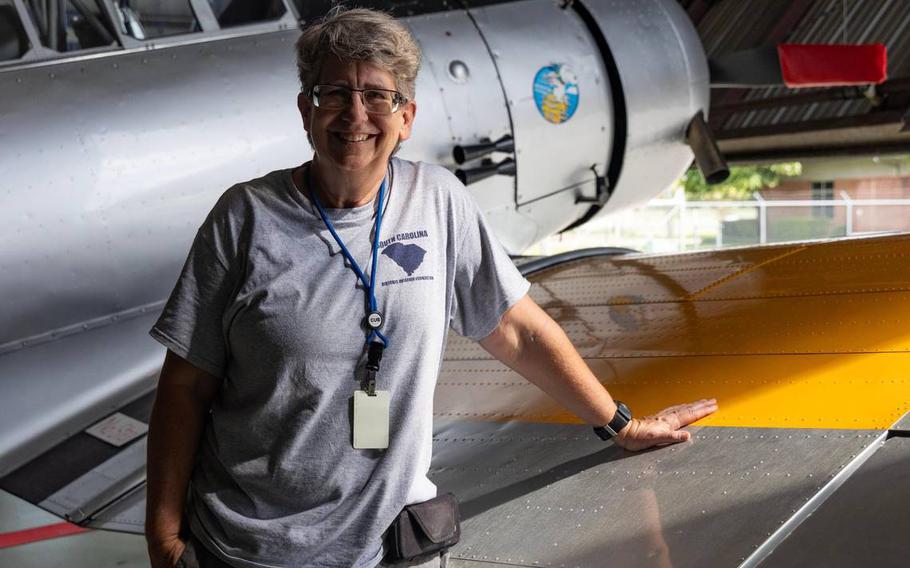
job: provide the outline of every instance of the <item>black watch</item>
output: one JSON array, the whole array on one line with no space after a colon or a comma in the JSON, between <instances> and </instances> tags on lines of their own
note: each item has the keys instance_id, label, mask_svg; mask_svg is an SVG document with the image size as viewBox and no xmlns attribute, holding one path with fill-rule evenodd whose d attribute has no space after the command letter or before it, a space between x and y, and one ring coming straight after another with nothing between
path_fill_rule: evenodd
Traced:
<instances>
[{"instance_id":1,"label":"black watch","mask_svg":"<svg viewBox=\"0 0 910 568\"><path fill-rule=\"evenodd\" d=\"M632 412L623 402L616 400L617 411L610 423L603 427L593 427L594 431L601 439L606 441L610 440L614 437L624 428L625 428L632 419Z\"/></svg>"}]
</instances>

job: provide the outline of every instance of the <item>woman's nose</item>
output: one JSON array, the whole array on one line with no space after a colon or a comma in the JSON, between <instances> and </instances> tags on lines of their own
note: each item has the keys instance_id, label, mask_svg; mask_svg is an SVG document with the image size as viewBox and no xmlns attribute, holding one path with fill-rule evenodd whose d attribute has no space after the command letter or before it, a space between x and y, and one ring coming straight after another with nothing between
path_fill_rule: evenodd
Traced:
<instances>
[{"instance_id":1,"label":"woman's nose","mask_svg":"<svg viewBox=\"0 0 910 568\"><path fill-rule=\"evenodd\" d=\"M352 91L350 102L343 114L352 122L361 121L359 120L365 121L369 118L363 100L363 93L358 91Z\"/></svg>"}]
</instances>

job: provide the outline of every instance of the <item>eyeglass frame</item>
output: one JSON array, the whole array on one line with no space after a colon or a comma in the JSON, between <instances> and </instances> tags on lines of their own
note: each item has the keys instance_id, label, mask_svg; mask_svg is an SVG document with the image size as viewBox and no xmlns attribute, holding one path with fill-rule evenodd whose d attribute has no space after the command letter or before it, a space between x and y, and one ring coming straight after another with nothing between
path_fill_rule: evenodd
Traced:
<instances>
[{"instance_id":1,"label":"eyeglass frame","mask_svg":"<svg viewBox=\"0 0 910 568\"><path fill-rule=\"evenodd\" d=\"M342 108L348 108L353 101L353 93L356 92L360 94L361 102L368 114L389 115L393 114L401 110L402 106L408 103L409 99L400 92L392 89L373 88L357 89L342 85L320 84L316 84L307 91L307 96L313 103L316 108L324 108L319 105L318 100L319 95L317 91L318 87L328 87L345 90L349 93L349 101L348 106ZM393 106L391 111L387 113L372 112L367 109L364 97L364 93L369 91L375 91L393 94ZM342 109L329 109L327 110L343 110Z\"/></svg>"}]
</instances>

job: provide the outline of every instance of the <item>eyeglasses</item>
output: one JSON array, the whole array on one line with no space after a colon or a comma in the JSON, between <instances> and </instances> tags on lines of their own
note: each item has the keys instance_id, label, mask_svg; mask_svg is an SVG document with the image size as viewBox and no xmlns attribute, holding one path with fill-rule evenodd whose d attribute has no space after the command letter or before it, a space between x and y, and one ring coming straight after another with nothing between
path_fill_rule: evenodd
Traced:
<instances>
[{"instance_id":1,"label":"eyeglasses","mask_svg":"<svg viewBox=\"0 0 910 568\"><path fill-rule=\"evenodd\" d=\"M309 96L316 107L327 110L342 110L348 108L353 102L353 93L359 93L364 106L367 113L376 114L391 114L397 112L401 105L407 102L407 98L397 91L384 89L353 89L345 86L329 85L316 85L309 91Z\"/></svg>"}]
</instances>

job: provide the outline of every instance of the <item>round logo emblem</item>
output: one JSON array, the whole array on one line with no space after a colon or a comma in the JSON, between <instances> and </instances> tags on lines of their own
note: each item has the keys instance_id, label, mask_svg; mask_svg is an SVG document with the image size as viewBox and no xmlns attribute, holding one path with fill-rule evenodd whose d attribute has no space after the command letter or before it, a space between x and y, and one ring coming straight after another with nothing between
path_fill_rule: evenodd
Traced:
<instances>
[{"instance_id":1,"label":"round logo emblem","mask_svg":"<svg viewBox=\"0 0 910 568\"><path fill-rule=\"evenodd\" d=\"M378 312L371 312L367 317L367 322L368 326L372 329L376 329L380 328L383 322L382 315Z\"/></svg>"},{"instance_id":2,"label":"round logo emblem","mask_svg":"<svg viewBox=\"0 0 910 568\"><path fill-rule=\"evenodd\" d=\"M533 85L534 99L540 114L548 121L555 124L563 123L570 119L577 109L579 100L579 91L575 73L564 64L553 64L541 68L536 74Z\"/></svg>"}]
</instances>

